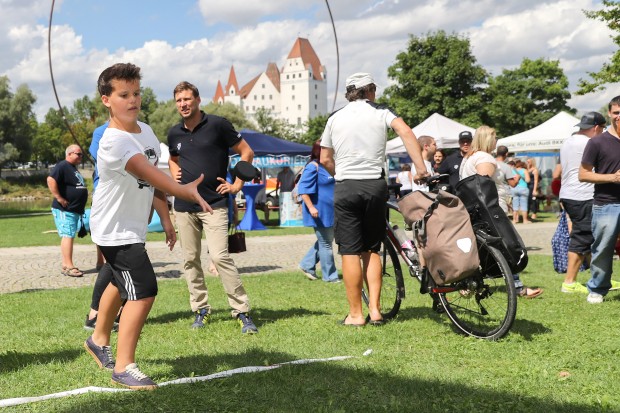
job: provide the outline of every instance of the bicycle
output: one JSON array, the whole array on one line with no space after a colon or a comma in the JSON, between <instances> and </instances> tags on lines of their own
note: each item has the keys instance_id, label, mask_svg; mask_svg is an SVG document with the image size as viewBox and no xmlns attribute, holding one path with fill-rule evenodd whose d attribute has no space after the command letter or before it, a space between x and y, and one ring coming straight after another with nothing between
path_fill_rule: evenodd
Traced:
<instances>
[{"instance_id":1,"label":"bicycle","mask_svg":"<svg viewBox=\"0 0 620 413\"><path fill-rule=\"evenodd\" d=\"M420 294L429 294L433 301L432 309L439 313L445 312L458 331L466 335L489 340L496 340L507 334L513 323L516 315L517 297L512 273L502 253L493 245L498 239L486 233L478 226L473 226L477 241L480 263L478 271L470 277L452 284L437 286L425 267L420 262L417 248L411 239L401 239L405 232L390 223L390 209L399 212L398 204L390 198L387 202L386 218L386 235L379 252L382 262L381 312L385 321L390 320L396 316L406 295L404 279L400 259L404 262L411 276L420 282ZM427 182L438 182L445 174L427 178ZM391 195L399 188L401 184L388 185ZM368 299L366 293L363 289L362 296L368 306ZM414 240L416 230L414 225Z\"/></svg>"}]
</instances>

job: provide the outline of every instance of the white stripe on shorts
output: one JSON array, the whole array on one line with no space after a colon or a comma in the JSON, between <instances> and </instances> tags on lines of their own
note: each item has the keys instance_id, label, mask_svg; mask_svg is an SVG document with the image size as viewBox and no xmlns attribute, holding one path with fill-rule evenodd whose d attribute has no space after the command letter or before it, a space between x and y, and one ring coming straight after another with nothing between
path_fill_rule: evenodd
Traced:
<instances>
[{"instance_id":1,"label":"white stripe on shorts","mask_svg":"<svg viewBox=\"0 0 620 413\"><path fill-rule=\"evenodd\" d=\"M125 281L125 288L127 292L128 296L127 300L136 300L135 285L134 287L133 281L130 275L129 271L122 271L121 273Z\"/></svg>"}]
</instances>

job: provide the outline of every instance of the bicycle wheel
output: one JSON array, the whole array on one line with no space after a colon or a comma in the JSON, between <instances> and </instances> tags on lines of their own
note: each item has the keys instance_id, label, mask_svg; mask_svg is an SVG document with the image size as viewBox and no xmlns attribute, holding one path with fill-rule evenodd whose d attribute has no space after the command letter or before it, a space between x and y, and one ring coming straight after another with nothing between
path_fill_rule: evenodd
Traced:
<instances>
[{"instance_id":1,"label":"bicycle wheel","mask_svg":"<svg viewBox=\"0 0 620 413\"><path fill-rule=\"evenodd\" d=\"M381 246L379 254L381 258L382 268L382 285L380 299L381 312L384 320L388 320L394 317L398 313L404 293L404 282L401 268L397 253L390 241L386 236ZM364 302L368 305L368 297L366 291L362 290L362 295Z\"/></svg>"},{"instance_id":2,"label":"bicycle wheel","mask_svg":"<svg viewBox=\"0 0 620 413\"><path fill-rule=\"evenodd\" d=\"M507 334L514 321L516 313L516 292L512 273L505 259L498 249L479 240L478 244L480 260L480 271L474 276L446 288L438 287L446 291L439 292L439 297L449 318L458 329L465 334L484 339L496 340Z\"/></svg>"}]
</instances>

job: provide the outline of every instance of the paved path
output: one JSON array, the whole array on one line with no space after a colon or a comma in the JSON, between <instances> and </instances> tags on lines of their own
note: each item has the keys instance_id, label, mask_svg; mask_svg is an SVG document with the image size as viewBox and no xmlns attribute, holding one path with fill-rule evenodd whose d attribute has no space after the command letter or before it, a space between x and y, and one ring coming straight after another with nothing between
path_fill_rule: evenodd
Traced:
<instances>
[{"instance_id":1,"label":"paved path","mask_svg":"<svg viewBox=\"0 0 620 413\"><path fill-rule=\"evenodd\" d=\"M95 264L95 247L91 245L76 245L74 249L74 263L86 273L83 278L71 278L60 274L60 246L11 248L0 248L0 293L7 293L40 289L51 289L71 287L89 286L93 285L96 277ZM254 275L277 271L291 271L297 268L298 263L315 239L314 234L304 235L246 237L247 252L232 255L242 275L250 274ZM181 250L178 244L171 253L162 241L147 243L147 248L158 278L181 278L183 269ZM535 223L525 225L520 223L517 228L531 254L551 254L550 241L557 225L556 223ZM340 269L340 258L336 255L337 264ZM202 264L206 268L206 257Z\"/></svg>"}]
</instances>

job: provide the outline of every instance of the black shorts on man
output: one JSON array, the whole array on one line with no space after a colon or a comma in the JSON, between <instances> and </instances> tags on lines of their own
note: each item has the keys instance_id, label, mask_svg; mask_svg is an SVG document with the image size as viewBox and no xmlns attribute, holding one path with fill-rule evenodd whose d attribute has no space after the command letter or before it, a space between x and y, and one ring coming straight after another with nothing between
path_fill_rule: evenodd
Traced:
<instances>
[{"instance_id":1,"label":"black shorts on man","mask_svg":"<svg viewBox=\"0 0 620 413\"><path fill-rule=\"evenodd\" d=\"M589 254L594 240L592 232L592 212L593 200L579 201L575 200L561 199L561 202L572 223L572 229L570 234L570 238L568 251L582 255Z\"/></svg>"},{"instance_id":2,"label":"black shorts on man","mask_svg":"<svg viewBox=\"0 0 620 413\"><path fill-rule=\"evenodd\" d=\"M112 283L118 288L121 299L130 301L134 301L145 298L155 297L158 292L156 277L144 244L140 243L117 246L99 246L107 262L112 267L113 273Z\"/></svg>"},{"instance_id":3,"label":"black shorts on man","mask_svg":"<svg viewBox=\"0 0 620 413\"><path fill-rule=\"evenodd\" d=\"M388 196L387 182L382 178L372 180L347 180L336 182L334 193L334 231L335 241L339 248L339 255L354 255L369 251L378 252L385 237L385 223L386 203Z\"/></svg>"}]
</instances>

